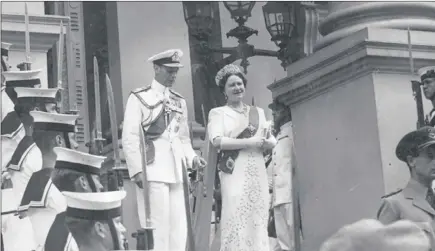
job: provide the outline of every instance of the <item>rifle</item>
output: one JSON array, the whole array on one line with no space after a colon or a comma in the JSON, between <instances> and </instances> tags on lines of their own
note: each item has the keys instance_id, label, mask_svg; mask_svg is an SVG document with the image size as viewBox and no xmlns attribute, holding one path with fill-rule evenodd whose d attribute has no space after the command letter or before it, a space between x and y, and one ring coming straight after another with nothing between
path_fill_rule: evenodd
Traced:
<instances>
[{"instance_id":1,"label":"rifle","mask_svg":"<svg viewBox=\"0 0 435 251\"><path fill-rule=\"evenodd\" d=\"M104 138L102 138L101 112L100 89L99 73L99 69L98 62L96 56L93 57L94 81L94 90L95 106L95 129L96 133L95 137L92 142L93 148L92 150L94 155L99 155L102 153Z\"/></svg>"},{"instance_id":2,"label":"rifle","mask_svg":"<svg viewBox=\"0 0 435 251\"><path fill-rule=\"evenodd\" d=\"M64 44L63 21L61 21L60 24L60 30L58 47L57 64L57 76L58 80L57 82L57 86L59 90L60 96L61 101L62 99L62 89L63 91L62 82L63 63L63 59L64 53L63 55L64 48Z\"/></svg>"},{"instance_id":3,"label":"rifle","mask_svg":"<svg viewBox=\"0 0 435 251\"><path fill-rule=\"evenodd\" d=\"M31 70L31 66L30 47L30 43L29 24L29 18L27 4L25 1L25 15L24 19L25 23L25 52L26 58L25 62L23 62L17 65L17 68L19 68L21 72L22 71L27 71Z\"/></svg>"},{"instance_id":4,"label":"rifle","mask_svg":"<svg viewBox=\"0 0 435 251\"><path fill-rule=\"evenodd\" d=\"M417 129L418 129L426 125L426 122L424 118L424 110L422 100L421 85L422 84L418 81L411 80L412 85L412 89L414 98L416 102L417 114ZM408 48L410 65L410 69L411 75L415 74L413 58L412 51L411 35L410 31L410 27L408 25Z\"/></svg>"},{"instance_id":5,"label":"rifle","mask_svg":"<svg viewBox=\"0 0 435 251\"><path fill-rule=\"evenodd\" d=\"M426 125L426 122L424 118L424 112L422 100L421 85L422 84L418 81L413 81L415 80L411 81L412 85L413 95L416 103L417 113L417 129L418 129Z\"/></svg>"},{"instance_id":6,"label":"rifle","mask_svg":"<svg viewBox=\"0 0 435 251\"><path fill-rule=\"evenodd\" d=\"M108 170L108 190L110 191L123 190L123 180L120 153L119 141L118 134L117 121L113 91L110 79L106 73L105 78L107 91L109 112L111 131L112 143L114 163L114 167ZM126 250L128 249L128 243L125 238L123 245Z\"/></svg>"}]
</instances>

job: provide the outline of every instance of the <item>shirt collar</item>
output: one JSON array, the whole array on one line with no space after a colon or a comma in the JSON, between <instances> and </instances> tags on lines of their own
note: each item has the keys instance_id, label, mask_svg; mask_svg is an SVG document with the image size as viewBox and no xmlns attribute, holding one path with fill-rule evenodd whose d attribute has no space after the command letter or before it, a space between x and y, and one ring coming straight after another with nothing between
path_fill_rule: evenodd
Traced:
<instances>
[{"instance_id":1,"label":"shirt collar","mask_svg":"<svg viewBox=\"0 0 435 251\"><path fill-rule=\"evenodd\" d=\"M151 85L151 88L158 92L158 93L163 94L167 93L169 88L163 85L156 80L154 78L153 81Z\"/></svg>"}]
</instances>

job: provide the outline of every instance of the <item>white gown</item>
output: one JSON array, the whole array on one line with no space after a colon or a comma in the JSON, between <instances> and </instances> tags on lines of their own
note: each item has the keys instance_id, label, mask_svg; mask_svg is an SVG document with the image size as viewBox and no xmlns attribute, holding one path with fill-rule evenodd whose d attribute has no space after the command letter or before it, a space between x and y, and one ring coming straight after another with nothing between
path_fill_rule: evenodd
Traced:
<instances>
[{"instance_id":1,"label":"white gown","mask_svg":"<svg viewBox=\"0 0 435 251\"><path fill-rule=\"evenodd\" d=\"M244 149L239 152L238 157L235 162L234 170L232 174L220 173L222 200L221 231L221 251L264 251L269 250L269 240L267 231L269 202L268 181L262 150L248 149ZM235 138L247 126L249 121L248 117L226 106L212 109L209 114L208 132L211 140L219 136ZM266 121L264 112L261 108L257 108L259 113L259 128L255 136L261 136L264 128L266 128Z\"/></svg>"}]
</instances>

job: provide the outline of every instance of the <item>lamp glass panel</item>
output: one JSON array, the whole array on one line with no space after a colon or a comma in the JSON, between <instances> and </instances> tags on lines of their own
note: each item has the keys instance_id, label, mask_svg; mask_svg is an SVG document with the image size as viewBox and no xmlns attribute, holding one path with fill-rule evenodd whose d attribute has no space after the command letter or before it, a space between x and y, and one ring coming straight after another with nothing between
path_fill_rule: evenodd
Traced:
<instances>
[{"instance_id":1,"label":"lamp glass panel","mask_svg":"<svg viewBox=\"0 0 435 251\"><path fill-rule=\"evenodd\" d=\"M225 1L224 3L225 7L229 10L232 16L233 17L237 17L250 16L251 12L252 9L255 4L255 2L247 1Z\"/></svg>"}]
</instances>

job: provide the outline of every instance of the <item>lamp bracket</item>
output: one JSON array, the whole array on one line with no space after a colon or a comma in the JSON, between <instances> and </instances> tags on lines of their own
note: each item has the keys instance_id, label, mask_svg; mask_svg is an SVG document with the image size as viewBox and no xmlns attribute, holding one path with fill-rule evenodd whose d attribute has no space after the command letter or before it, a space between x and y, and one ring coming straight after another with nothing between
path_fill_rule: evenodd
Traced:
<instances>
[{"instance_id":1,"label":"lamp bracket","mask_svg":"<svg viewBox=\"0 0 435 251\"><path fill-rule=\"evenodd\" d=\"M226 34L227 38L232 37L234 37L241 41L246 42L247 42L247 37L248 39L251 35L256 34L258 37L258 31L246 26L242 25L243 26L239 26L231 30L227 33Z\"/></svg>"}]
</instances>

